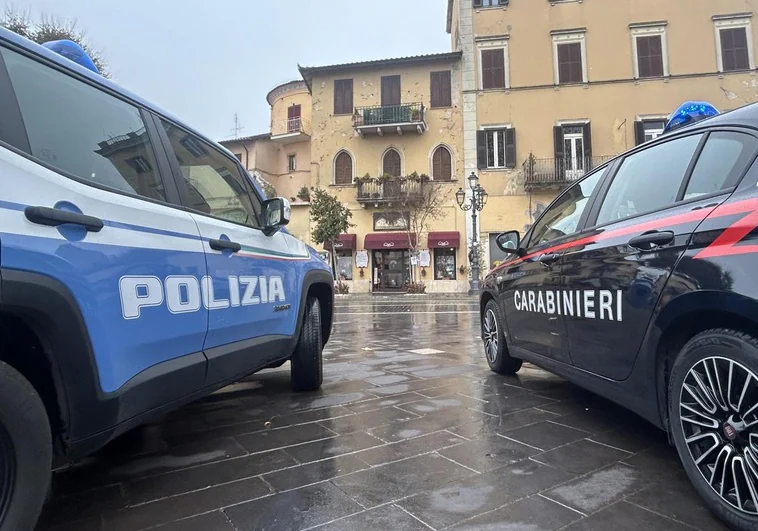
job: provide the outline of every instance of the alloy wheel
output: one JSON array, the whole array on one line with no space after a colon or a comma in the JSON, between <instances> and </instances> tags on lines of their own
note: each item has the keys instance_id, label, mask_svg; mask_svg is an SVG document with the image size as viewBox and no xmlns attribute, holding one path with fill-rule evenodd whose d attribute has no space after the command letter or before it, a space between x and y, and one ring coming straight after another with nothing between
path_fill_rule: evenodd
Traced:
<instances>
[{"instance_id":1,"label":"alloy wheel","mask_svg":"<svg viewBox=\"0 0 758 531\"><path fill-rule=\"evenodd\" d=\"M4 521L12 499L13 487L15 482L16 468L14 447L10 436L4 427L0 425L0 526Z\"/></svg>"},{"instance_id":2,"label":"alloy wheel","mask_svg":"<svg viewBox=\"0 0 758 531\"><path fill-rule=\"evenodd\" d=\"M496 362L498 353L498 328L496 315L492 309L488 309L485 314L485 317L483 325L484 331L484 338L485 350L488 361L493 364Z\"/></svg>"},{"instance_id":3,"label":"alloy wheel","mask_svg":"<svg viewBox=\"0 0 758 531\"><path fill-rule=\"evenodd\" d=\"M695 465L713 490L726 502L738 510L753 515L758 515L758 375L740 363L723 357L708 357L698 362L688 371L680 391L679 409L685 444Z\"/></svg>"}]
</instances>

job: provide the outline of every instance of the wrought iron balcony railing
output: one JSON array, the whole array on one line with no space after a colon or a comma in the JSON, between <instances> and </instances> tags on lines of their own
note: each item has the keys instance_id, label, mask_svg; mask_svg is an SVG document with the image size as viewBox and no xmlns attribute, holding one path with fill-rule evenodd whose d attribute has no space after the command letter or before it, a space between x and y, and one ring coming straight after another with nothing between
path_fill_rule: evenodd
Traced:
<instances>
[{"instance_id":1,"label":"wrought iron balcony railing","mask_svg":"<svg viewBox=\"0 0 758 531\"><path fill-rule=\"evenodd\" d=\"M522 166L524 174L526 188L565 186L570 184L581 178L588 172L613 158L615 156L596 156L594 157L585 157L545 158L541 159L530 158L525 161Z\"/></svg>"},{"instance_id":2,"label":"wrought iron balcony railing","mask_svg":"<svg viewBox=\"0 0 758 531\"><path fill-rule=\"evenodd\" d=\"M389 106L379 106L357 107L353 115L353 126L360 133L377 134L381 136L386 132L396 132L400 135L407 131L415 131L421 134L427 129L426 120L426 107L421 103L413 103Z\"/></svg>"},{"instance_id":3,"label":"wrought iron balcony railing","mask_svg":"<svg viewBox=\"0 0 758 531\"><path fill-rule=\"evenodd\" d=\"M421 194L422 188L425 184L424 182L402 179L393 179L385 181L359 181L357 184L357 199L359 203L388 203L408 201Z\"/></svg>"}]
</instances>

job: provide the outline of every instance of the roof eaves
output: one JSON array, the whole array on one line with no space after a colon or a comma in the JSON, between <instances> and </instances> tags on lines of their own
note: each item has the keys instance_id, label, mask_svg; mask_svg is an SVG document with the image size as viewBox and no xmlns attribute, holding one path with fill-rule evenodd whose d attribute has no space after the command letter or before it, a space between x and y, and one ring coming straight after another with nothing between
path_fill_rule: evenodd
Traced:
<instances>
[{"instance_id":1,"label":"roof eaves","mask_svg":"<svg viewBox=\"0 0 758 531\"><path fill-rule=\"evenodd\" d=\"M398 64L432 62L448 60L460 60L462 53L461 51L454 51L434 54L430 54L402 57L337 64L312 67L298 66L300 72L306 82L310 88L310 81L315 73L320 73L356 69L363 69L367 68Z\"/></svg>"}]
</instances>

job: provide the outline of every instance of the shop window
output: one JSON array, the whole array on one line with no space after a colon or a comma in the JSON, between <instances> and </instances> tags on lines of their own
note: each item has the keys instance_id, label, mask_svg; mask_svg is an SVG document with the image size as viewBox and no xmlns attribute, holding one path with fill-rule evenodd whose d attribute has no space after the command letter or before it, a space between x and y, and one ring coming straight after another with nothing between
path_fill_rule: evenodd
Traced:
<instances>
[{"instance_id":1,"label":"shop window","mask_svg":"<svg viewBox=\"0 0 758 531\"><path fill-rule=\"evenodd\" d=\"M455 249L438 249L434 249L434 280L456 280L456 253Z\"/></svg>"},{"instance_id":2,"label":"shop window","mask_svg":"<svg viewBox=\"0 0 758 531\"><path fill-rule=\"evenodd\" d=\"M353 280L353 255L352 250L338 250L336 252L337 272L341 280Z\"/></svg>"}]
</instances>

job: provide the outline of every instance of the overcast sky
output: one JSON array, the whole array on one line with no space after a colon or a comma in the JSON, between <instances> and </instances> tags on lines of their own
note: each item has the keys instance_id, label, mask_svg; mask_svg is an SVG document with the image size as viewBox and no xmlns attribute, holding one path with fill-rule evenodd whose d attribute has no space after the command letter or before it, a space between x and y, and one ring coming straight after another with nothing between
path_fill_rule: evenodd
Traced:
<instances>
[{"instance_id":1,"label":"overcast sky","mask_svg":"<svg viewBox=\"0 0 758 531\"><path fill-rule=\"evenodd\" d=\"M427 53L448 52L450 48L449 36L445 30L447 0L380 0L376 1L334 0L131 0L125 1L93 0L12 0L12 5L21 10L31 9L35 19L41 13L76 19L94 45L102 50L115 81L166 110L216 140L233 137L234 113L238 112L243 136L267 132L269 127L269 108L264 95L279 83L300 77L296 65L312 66Z\"/></svg>"}]
</instances>

